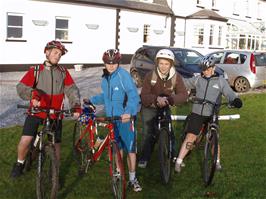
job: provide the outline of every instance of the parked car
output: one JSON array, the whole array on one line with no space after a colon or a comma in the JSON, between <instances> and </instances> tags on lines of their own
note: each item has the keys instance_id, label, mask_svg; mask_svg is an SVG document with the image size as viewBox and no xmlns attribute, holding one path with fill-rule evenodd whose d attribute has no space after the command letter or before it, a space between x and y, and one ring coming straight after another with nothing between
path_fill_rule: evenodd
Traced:
<instances>
[{"instance_id":1,"label":"parked car","mask_svg":"<svg viewBox=\"0 0 266 199\"><path fill-rule=\"evenodd\" d=\"M217 66L218 66L226 72L228 76L228 80L231 86L238 92L245 92L251 89L266 85L266 52L253 52L249 51L231 50L222 50L218 51L208 54L213 56L217 58L216 62Z\"/></svg>"},{"instance_id":2,"label":"parked car","mask_svg":"<svg viewBox=\"0 0 266 199\"><path fill-rule=\"evenodd\" d=\"M201 71L200 67L198 65L203 56L203 55L198 52L194 50L182 48L169 47L159 46L143 46L138 49L133 56L131 60L130 69L130 73L134 80L138 88L142 87L143 80L146 73L154 69L155 65L155 57L157 53L159 50L164 48L172 50L175 56L175 66L176 70L180 73L183 78L187 78L192 77L196 75L199 75ZM223 75L223 71L221 69L217 68L217 72Z\"/></svg>"}]
</instances>

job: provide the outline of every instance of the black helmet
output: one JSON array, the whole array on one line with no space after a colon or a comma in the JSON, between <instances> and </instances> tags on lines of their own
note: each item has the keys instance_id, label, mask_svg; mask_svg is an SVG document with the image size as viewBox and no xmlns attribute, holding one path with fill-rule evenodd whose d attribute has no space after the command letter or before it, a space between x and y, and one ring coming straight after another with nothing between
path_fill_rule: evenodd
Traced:
<instances>
[{"instance_id":1,"label":"black helmet","mask_svg":"<svg viewBox=\"0 0 266 199\"><path fill-rule=\"evenodd\" d=\"M216 60L215 57L209 55L204 57L203 56L202 60L201 60L199 65L202 71L203 71L209 68L210 67L214 67L215 65Z\"/></svg>"}]
</instances>

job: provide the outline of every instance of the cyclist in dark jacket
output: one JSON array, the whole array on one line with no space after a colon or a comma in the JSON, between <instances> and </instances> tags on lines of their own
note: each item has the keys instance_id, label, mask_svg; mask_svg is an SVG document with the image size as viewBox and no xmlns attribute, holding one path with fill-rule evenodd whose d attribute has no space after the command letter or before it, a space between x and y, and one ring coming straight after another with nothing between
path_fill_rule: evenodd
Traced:
<instances>
[{"instance_id":1,"label":"cyclist in dark jacket","mask_svg":"<svg viewBox=\"0 0 266 199\"><path fill-rule=\"evenodd\" d=\"M156 58L156 68L145 76L143 86L141 92L141 98L142 106L141 111L142 117L143 131L141 149L142 147L142 154L139 160L138 166L141 168L145 168L151 156L154 147L156 134L155 135L156 118L158 109L169 105L171 106L183 103L187 100L188 94L185 87L181 77L176 71L174 65L175 58L173 52L167 49L162 49L157 53ZM172 130L172 144L173 142L172 157L176 156L175 144L175 136Z\"/></svg>"},{"instance_id":2,"label":"cyclist in dark jacket","mask_svg":"<svg viewBox=\"0 0 266 199\"><path fill-rule=\"evenodd\" d=\"M215 71L215 58L211 56L207 56L202 59L200 65L202 69L202 74L188 79L184 79L184 82L187 88L194 89L196 90L196 98L209 101L215 104L220 102L223 94L231 104L231 105L239 109L242 105L242 101L237 97L236 93L232 90L227 81L222 75L218 75ZM190 149L187 145L192 145L195 141L198 135L203 124L208 122L211 118L212 111L214 106L208 103L204 104L200 104L194 103L192 109L192 113L187 117L188 124L186 137L182 145L177 159L175 165L175 172L181 172L181 167L184 158L187 154ZM216 168L217 170L221 170L220 157L220 147L218 147L218 158Z\"/></svg>"},{"instance_id":3,"label":"cyclist in dark jacket","mask_svg":"<svg viewBox=\"0 0 266 199\"><path fill-rule=\"evenodd\" d=\"M78 117L81 110L80 107L80 96L79 91L70 74L66 68L58 65L60 59L67 51L64 45L63 45L58 41L52 41L47 43L44 50L46 57L46 59L43 64L30 68L17 85L17 94L24 100L30 100L30 106L32 107L50 108L60 110L63 106L63 100L65 95L68 97L70 105L74 110L74 117ZM21 175L24 165L24 160L28 151L29 146L33 138L36 134L38 127L46 116L46 113L35 113L27 116L24 124L22 136L18 145L18 159L11 172L11 177L15 178ZM55 137L55 146L57 159L60 160L60 147L62 127L62 120L55 115L51 115L52 119L57 120L57 125Z\"/></svg>"}]
</instances>

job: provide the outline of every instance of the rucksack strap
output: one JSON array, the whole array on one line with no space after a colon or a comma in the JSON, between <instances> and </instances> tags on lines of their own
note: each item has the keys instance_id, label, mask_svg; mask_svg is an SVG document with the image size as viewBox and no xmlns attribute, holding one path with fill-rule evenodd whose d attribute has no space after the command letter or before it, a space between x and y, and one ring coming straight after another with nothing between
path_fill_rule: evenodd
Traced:
<instances>
[{"instance_id":1,"label":"rucksack strap","mask_svg":"<svg viewBox=\"0 0 266 199\"><path fill-rule=\"evenodd\" d=\"M40 66L38 65L34 67L34 74L35 80L34 81L33 88L35 89L38 83L40 71Z\"/></svg>"},{"instance_id":2,"label":"rucksack strap","mask_svg":"<svg viewBox=\"0 0 266 199\"><path fill-rule=\"evenodd\" d=\"M154 86L156 84L158 76L155 71L152 72L151 85ZM176 86L176 82L177 74L175 73L173 77L171 79L171 88L174 92Z\"/></svg>"}]
</instances>

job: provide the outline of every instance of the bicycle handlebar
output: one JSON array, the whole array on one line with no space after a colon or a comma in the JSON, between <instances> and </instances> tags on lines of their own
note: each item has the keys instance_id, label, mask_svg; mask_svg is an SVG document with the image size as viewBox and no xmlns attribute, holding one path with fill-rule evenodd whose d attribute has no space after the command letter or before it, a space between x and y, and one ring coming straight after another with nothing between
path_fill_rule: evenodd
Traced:
<instances>
[{"instance_id":1,"label":"bicycle handlebar","mask_svg":"<svg viewBox=\"0 0 266 199\"><path fill-rule=\"evenodd\" d=\"M28 110L32 113L35 113L44 112L48 114L57 114L62 113L67 116L68 115L72 116L73 115L73 111L69 109L62 110L58 110L50 108L35 107L31 107L27 105L23 105L19 104L18 103L17 108L28 109L30 109Z\"/></svg>"}]
</instances>

